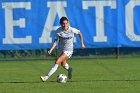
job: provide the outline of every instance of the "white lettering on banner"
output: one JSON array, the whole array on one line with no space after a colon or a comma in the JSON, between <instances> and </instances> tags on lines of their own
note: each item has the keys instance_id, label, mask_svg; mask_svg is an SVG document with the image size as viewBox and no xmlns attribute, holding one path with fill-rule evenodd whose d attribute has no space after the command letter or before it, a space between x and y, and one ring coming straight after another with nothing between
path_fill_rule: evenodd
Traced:
<instances>
[{"instance_id":1,"label":"white lettering on banner","mask_svg":"<svg viewBox=\"0 0 140 93\"><path fill-rule=\"evenodd\" d=\"M20 9L20 8L24 9L28 11L31 10L31 2L13 2L9 1L11 2L2 2L2 7L4 11L5 15L5 36L2 40L2 44L32 44L32 36L26 35L20 38L16 38L14 35L15 33L14 28L15 26L19 26L21 28L25 28L26 26L26 21L29 21L24 18L19 18L18 20L13 18L14 13L16 13L15 9ZM90 7L95 7L95 10L96 20L92 20L96 22L96 34L93 38L93 42L107 42L107 38L109 38L105 35L104 26L104 8L105 6L109 6L112 9L116 9L116 0L94 0L83 0L82 3L82 8L86 10ZM57 15L60 19L63 16L67 16L65 8L67 7L67 1L47 1L47 8L49 8L48 14L46 20L45 19L45 24L43 29L42 34L39 39L39 43L52 43L52 37L50 36L52 31L57 29L58 27L59 26L54 26L54 22ZM134 10L136 6L140 6L140 0L131 0L126 4L125 9L125 20L126 32L125 32L127 37L132 41L140 41L140 35L136 34L134 30L135 30L134 27ZM76 43L76 40L75 41Z\"/></svg>"},{"instance_id":2,"label":"white lettering on banner","mask_svg":"<svg viewBox=\"0 0 140 93\"><path fill-rule=\"evenodd\" d=\"M140 0L130 0L130 3L129 1L125 8L126 15L125 19L126 23L125 21L126 25L126 34L128 38L132 41L140 41L140 35L136 35L134 32L134 8L139 5L140 5Z\"/></svg>"},{"instance_id":3,"label":"white lettering on banner","mask_svg":"<svg viewBox=\"0 0 140 93\"><path fill-rule=\"evenodd\" d=\"M55 19L58 13L58 17L61 18L62 16L66 16L66 13L64 8L68 6L67 5L65 1L58 1L56 2L47 2L47 6L50 8L47 19L46 20L46 21L43 31L42 35L39 39L39 43L52 43L52 38L50 36L52 30L55 30L59 27L57 26L53 26Z\"/></svg>"},{"instance_id":4,"label":"white lettering on banner","mask_svg":"<svg viewBox=\"0 0 140 93\"><path fill-rule=\"evenodd\" d=\"M90 6L95 7L96 15L97 18L98 16L98 18L103 20L103 21L98 20L96 19L96 35L97 36L93 37L93 41L96 42L107 42L107 36L105 36L104 31L104 9L105 6L109 6L114 9L116 8L116 1L83 1L83 9L88 9L88 7L92 7Z\"/></svg>"},{"instance_id":5,"label":"white lettering on banner","mask_svg":"<svg viewBox=\"0 0 140 93\"><path fill-rule=\"evenodd\" d=\"M31 3L29 2L14 2L16 3L10 2L9 3L7 2L3 3L2 4L2 8L6 9L5 10L5 38L3 40L3 44L21 44L28 43L32 43L32 38L31 36L27 36L24 38L14 38L14 26L19 26L21 28L25 28L25 24L26 24L25 18L21 18L18 20L13 20L13 9L16 8L25 8L26 10L30 10L31 8Z\"/></svg>"}]
</instances>

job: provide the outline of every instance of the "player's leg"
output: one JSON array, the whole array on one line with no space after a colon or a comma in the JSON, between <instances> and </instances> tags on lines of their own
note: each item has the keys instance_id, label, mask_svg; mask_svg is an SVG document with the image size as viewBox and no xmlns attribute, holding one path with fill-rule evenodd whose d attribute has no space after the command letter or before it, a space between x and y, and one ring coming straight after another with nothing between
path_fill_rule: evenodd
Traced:
<instances>
[{"instance_id":1,"label":"player's leg","mask_svg":"<svg viewBox=\"0 0 140 93\"><path fill-rule=\"evenodd\" d=\"M47 76L50 77L57 69L60 63L61 64L64 60L68 59L67 58L66 54L62 54L56 61L54 65L50 70L51 71L49 71Z\"/></svg>"},{"instance_id":2,"label":"player's leg","mask_svg":"<svg viewBox=\"0 0 140 93\"><path fill-rule=\"evenodd\" d=\"M68 76L70 80L72 77L72 69L67 62L67 59L65 60L60 64L68 71ZM64 53L66 54L69 59L72 55L73 53L73 51L65 51Z\"/></svg>"},{"instance_id":3,"label":"player's leg","mask_svg":"<svg viewBox=\"0 0 140 93\"><path fill-rule=\"evenodd\" d=\"M68 71L68 78L71 79L72 77L72 69L67 62L67 60L66 60L62 62L61 65L62 67Z\"/></svg>"},{"instance_id":4,"label":"player's leg","mask_svg":"<svg viewBox=\"0 0 140 93\"><path fill-rule=\"evenodd\" d=\"M56 71L59 65L60 64L54 64L51 68L46 76L42 76L40 77L42 81L47 81L50 76Z\"/></svg>"},{"instance_id":5,"label":"player's leg","mask_svg":"<svg viewBox=\"0 0 140 93\"><path fill-rule=\"evenodd\" d=\"M69 65L67 64L67 60L64 60L61 64L62 67L67 70L69 69Z\"/></svg>"},{"instance_id":6,"label":"player's leg","mask_svg":"<svg viewBox=\"0 0 140 93\"><path fill-rule=\"evenodd\" d=\"M67 55L63 53L56 61L55 63L50 70L46 76L41 76L42 81L47 81L47 80L57 69L59 65L60 64L65 60L67 59Z\"/></svg>"}]
</instances>

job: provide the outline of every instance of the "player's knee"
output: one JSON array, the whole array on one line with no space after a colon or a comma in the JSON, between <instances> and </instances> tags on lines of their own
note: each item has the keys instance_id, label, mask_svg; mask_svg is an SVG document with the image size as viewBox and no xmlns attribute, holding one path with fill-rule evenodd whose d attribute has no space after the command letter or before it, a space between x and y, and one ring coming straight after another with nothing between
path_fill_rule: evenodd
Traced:
<instances>
[{"instance_id":1,"label":"player's knee","mask_svg":"<svg viewBox=\"0 0 140 93\"><path fill-rule=\"evenodd\" d=\"M55 63L57 64L61 64L61 60L59 59L57 59Z\"/></svg>"}]
</instances>

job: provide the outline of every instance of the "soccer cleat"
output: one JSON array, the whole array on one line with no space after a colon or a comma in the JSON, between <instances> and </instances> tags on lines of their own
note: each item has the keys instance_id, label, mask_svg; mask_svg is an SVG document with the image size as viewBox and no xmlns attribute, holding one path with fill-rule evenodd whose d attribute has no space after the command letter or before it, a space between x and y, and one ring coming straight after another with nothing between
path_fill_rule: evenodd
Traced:
<instances>
[{"instance_id":1,"label":"soccer cleat","mask_svg":"<svg viewBox=\"0 0 140 93\"><path fill-rule=\"evenodd\" d=\"M42 76L40 77L43 82L47 81L49 77L47 76Z\"/></svg>"},{"instance_id":2,"label":"soccer cleat","mask_svg":"<svg viewBox=\"0 0 140 93\"><path fill-rule=\"evenodd\" d=\"M72 69L73 68L69 67L68 72L68 78L71 79L72 77Z\"/></svg>"}]
</instances>

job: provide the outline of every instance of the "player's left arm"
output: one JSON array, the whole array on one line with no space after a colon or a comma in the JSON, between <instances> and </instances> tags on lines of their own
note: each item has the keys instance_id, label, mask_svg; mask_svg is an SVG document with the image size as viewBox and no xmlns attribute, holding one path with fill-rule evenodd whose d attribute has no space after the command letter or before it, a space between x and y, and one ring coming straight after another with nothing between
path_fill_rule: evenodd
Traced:
<instances>
[{"instance_id":1,"label":"player's left arm","mask_svg":"<svg viewBox=\"0 0 140 93\"><path fill-rule=\"evenodd\" d=\"M83 36L81 32L78 32L78 34L80 38L81 44L81 46L84 50L85 46L83 40Z\"/></svg>"},{"instance_id":2,"label":"player's left arm","mask_svg":"<svg viewBox=\"0 0 140 93\"><path fill-rule=\"evenodd\" d=\"M79 32L81 31L75 28L72 28L72 32L79 35L80 40L81 44L81 47L84 48L85 48L84 41L83 40L83 36L81 32Z\"/></svg>"}]
</instances>

